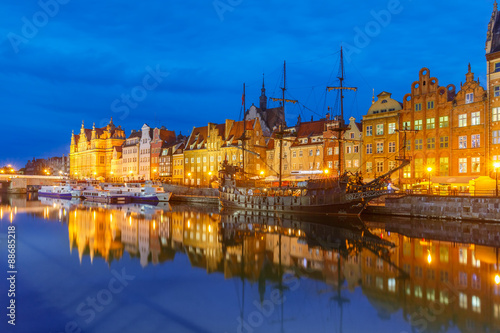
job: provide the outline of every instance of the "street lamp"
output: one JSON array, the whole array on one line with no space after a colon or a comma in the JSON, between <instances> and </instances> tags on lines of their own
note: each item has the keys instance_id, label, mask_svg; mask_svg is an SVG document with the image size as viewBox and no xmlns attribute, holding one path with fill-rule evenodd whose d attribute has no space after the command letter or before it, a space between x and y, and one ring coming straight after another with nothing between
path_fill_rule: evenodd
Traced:
<instances>
[{"instance_id":1,"label":"street lamp","mask_svg":"<svg viewBox=\"0 0 500 333\"><path fill-rule=\"evenodd\" d=\"M329 173L329 169L325 169L323 172L325 173L323 174L328 174Z\"/></svg>"},{"instance_id":2,"label":"street lamp","mask_svg":"<svg viewBox=\"0 0 500 333\"><path fill-rule=\"evenodd\" d=\"M429 178L428 182L429 192L427 193L431 194L431 179L430 179L431 177L432 167L427 167L427 170L429 174L428 176Z\"/></svg>"},{"instance_id":3,"label":"street lamp","mask_svg":"<svg viewBox=\"0 0 500 333\"><path fill-rule=\"evenodd\" d=\"M499 162L495 162L494 165L496 177L496 190L495 192L497 198L498 196L498 168L500 167L500 163Z\"/></svg>"}]
</instances>

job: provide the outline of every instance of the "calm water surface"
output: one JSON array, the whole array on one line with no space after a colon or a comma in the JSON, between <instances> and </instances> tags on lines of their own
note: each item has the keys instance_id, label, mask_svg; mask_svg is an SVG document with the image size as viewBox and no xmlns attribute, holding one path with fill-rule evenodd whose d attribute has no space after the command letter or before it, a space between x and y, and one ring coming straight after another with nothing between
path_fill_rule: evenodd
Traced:
<instances>
[{"instance_id":1,"label":"calm water surface","mask_svg":"<svg viewBox=\"0 0 500 333\"><path fill-rule=\"evenodd\" d=\"M498 261L500 225L491 224L366 217L355 219L327 217L246 215L242 212L220 212L217 207L177 205L148 206L135 204L118 206L21 196L6 196L0 202L1 332L325 332L500 332L500 297ZM7 324L8 298L7 235L9 226L15 226L16 240L15 326Z\"/></svg>"}]
</instances>

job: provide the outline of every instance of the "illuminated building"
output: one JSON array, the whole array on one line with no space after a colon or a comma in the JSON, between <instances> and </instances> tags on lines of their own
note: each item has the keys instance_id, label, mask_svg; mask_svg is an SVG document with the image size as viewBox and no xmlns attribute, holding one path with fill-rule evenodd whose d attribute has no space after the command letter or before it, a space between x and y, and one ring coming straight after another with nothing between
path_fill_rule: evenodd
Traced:
<instances>
[{"instance_id":1,"label":"illuminated building","mask_svg":"<svg viewBox=\"0 0 500 333\"><path fill-rule=\"evenodd\" d=\"M72 133L70 151L70 174L72 178L83 179L83 178L106 179L110 178L111 174L111 161L113 154L114 148L122 145L125 140L125 133L121 126L116 127L111 119L107 126L100 128L96 128L94 124L92 129L85 129L83 122L79 134Z\"/></svg>"}]
</instances>

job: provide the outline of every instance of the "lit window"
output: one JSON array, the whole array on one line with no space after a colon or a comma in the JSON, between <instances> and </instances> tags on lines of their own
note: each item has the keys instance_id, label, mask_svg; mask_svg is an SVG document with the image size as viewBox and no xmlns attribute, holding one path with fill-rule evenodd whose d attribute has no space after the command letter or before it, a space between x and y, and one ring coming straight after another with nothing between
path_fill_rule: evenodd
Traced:
<instances>
[{"instance_id":1,"label":"lit window","mask_svg":"<svg viewBox=\"0 0 500 333\"><path fill-rule=\"evenodd\" d=\"M499 137L499 133L500 131L492 131L493 143L494 144L499 144L500 142Z\"/></svg>"},{"instance_id":2,"label":"lit window","mask_svg":"<svg viewBox=\"0 0 500 333\"><path fill-rule=\"evenodd\" d=\"M410 130L411 128L411 123L410 121L407 121L403 122L403 129L406 130Z\"/></svg>"},{"instance_id":3,"label":"lit window","mask_svg":"<svg viewBox=\"0 0 500 333\"><path fill-rule=\"evenodd\" d=\"M435 118L427 118L426 121L426 129L434 129L435 127Z\"/></svg>"},{"instance_id":4,"label":"lit window","mask_svg":"<svg viewBox=\"0 0 500 333\"><path fill-rule=\"evenodd\" d=\"M492 109L492 121L500 121L500 107L497 107Z\"/></svg>"},{"instance_id":5,"label":"lit window","mask_svg":"<svg viewBox=\"0 0 500 333\"><path fill-rule=\"evenodd\" d=\"M467 301L467 295L461 292L459 294L459 304L460 308L467 309L468 306Z\"/></svg>"},{"instance_id":6,"label":"lit window","mask_svg":"<svg viewBox=\"0 0 500 333\"><path fill-rule=\"evenodd\" d=\"M332 147L329 147L327 150L327 154L330 155L332 155L333 151Z\"/></svg>"},{"instance_id":7,"label":"lit window","mask_svg":"<svg viewBox=\"0 0 500 333\"><path fill-rule=\"evenodd\" d=\"M388 134L394 134L395 132L396 124L394 123L389 123L388 126Z\"/></svg>"},{"instance_id":8,"label":"lit window","mask_svg":"<svg viewBox=\"0 0 500 333\"><path fill-rule=\"evenodd\" d=\"M383 135L384 133L384 125L382 124L377 124L376 127L376 135Z\"/></svg>"},{"instance_id":9,"label":"lit window","mask_svg":"<svg viewBox=\"0 0 500 333\"><path fill-rule=\"evenodd\" d=\"M467 125L467 115L465 114L460 114L459 117L459 127L466 127Z\"/></svg>"},{"instance_id":10,"label":"lit window","mask_svg":"<svg viewBox=\"0 0 500 333\"><path fill-rule=\"evenodd\" d=\"M384 171L384 162L380 161L378 161L376 166L378 174L379 173L385 172Z\"/></svg>"},{"instance_id":11,"label":"lit window","mask_svg":"<svg viewBox=\"0 0 500 333\"><path fill-rule=\"evenodd\" d=\"M458 159L459 163L459 173L467 173L467 158L460 158Z\"/></svg>"},{"instance_id":12,"label":"lit window","mask_svg":"<svg viewBox=\"0 0 500 333\"><path fill-rule=\"evenodd\" d=\"M414 121L415 127L414 129L417 130L422 130L422 120L416 120Z\"/></svg>"},{"instance_id":13,"label":"lit window","mask_svg":"<svg viewBox=\"0 0 500 333\"><path fill-rule=\"evenodd\" d=\"M366 171L367 173L371 173L373 171L372 168L372 162L367 162L366 165Z\"/></svg>"},{"instance_id":14,"label":"lit window","mask_svg":"<svg viewBox=\"0 0 500 333\"><path fill-rule=\"evenodd\" d=\"M472 296L472 310L477 313L481 313L481 301L479 297L477 296Z\"/></svg>"},{"instance_id":15,"label":"lit window","mask_svg":"<svg viewBox=\"0 0 500 333\"><path fill-rule=\"evenodd\" d=\"M480 123L480 112L472 112L471 115L471 125L479 125Z\"/></svg>"}]
</instances>

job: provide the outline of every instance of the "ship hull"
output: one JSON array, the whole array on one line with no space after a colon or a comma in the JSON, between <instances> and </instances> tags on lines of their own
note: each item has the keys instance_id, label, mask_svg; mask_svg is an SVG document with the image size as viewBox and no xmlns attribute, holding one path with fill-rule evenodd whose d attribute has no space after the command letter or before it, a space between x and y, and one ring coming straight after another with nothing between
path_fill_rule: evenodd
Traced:
<instances>
[{"instance_id":1,"label":"ship hull","mask_svg":"<svg viewBox=\"0 0 500 333\"><path fill-rule=\"evenodd\" d=\"M72 197L71 193L58 193L44 192L40 192L39 190L38 194L39 196L44 197L56 198L67 199L71 199Z\"/></svg>"},{"instance_id":2,"label":"ship hull","mask_svg":"<svg viewBox=\"0 0 500 333\"><path fill-rule=\"evenodd\" d=\"M329 214L355 216L359 216L364 209L367 202L361 199L347 202L343 202L312 205L303 205L300 201L294 202L292 197L289 204L285 198L279 203L272 202L265 197L251 200L242 200L248 202L240 202L237 200L226 199L220 196L219 201L220 206L226 209L239 210L247 210L290 213Z\"/></svg>"}]
</instances>

